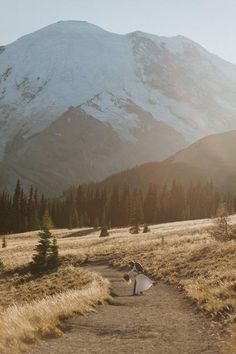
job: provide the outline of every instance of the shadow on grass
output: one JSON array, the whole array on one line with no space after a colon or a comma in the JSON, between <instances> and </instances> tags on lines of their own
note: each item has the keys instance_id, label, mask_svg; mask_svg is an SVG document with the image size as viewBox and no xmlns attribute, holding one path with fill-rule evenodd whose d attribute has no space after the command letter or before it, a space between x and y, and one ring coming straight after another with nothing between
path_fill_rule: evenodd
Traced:
<instances>
[{"instance_id":1,"label":"shadow on grass","mask_svg":"<svg viewBox=\"0 0 236 354\"><path fill-rule=\"evenodd\" d=\"M11 269L2 270L4 271L0 273L0 278L7 280L15 277L19 277L16 283L17 285L29 282L50 274L56 273L61 264L56 268L51 269L47 269L40 271L32 271L32 267L30 263L26 263L28 264Z\"/></svg>"},{"instance_id":2,"label":"shadow on grass","mask_svg":"<svg viewBox=\"0 0 236 354\"><path fill-rule=\"evenodd\" d=\"M69 234L62 237L65 238L76 237L80 237L89 235L98 231L98 229L90 228L88 228L88 229L76 231L73 232L73 231Z\"/></svg>"}]
</instances>

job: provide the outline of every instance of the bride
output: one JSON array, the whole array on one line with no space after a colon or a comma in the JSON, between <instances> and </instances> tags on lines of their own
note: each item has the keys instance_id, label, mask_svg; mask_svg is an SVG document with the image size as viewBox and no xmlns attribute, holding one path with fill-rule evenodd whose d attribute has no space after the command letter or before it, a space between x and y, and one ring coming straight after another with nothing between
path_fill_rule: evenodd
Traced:
<instances>
[{"instance_id":1,"label":"bride","mask_svg":"<svg viewBox=\"0 0 236 354\"><path fill-rule=\"evenodd\" d=\"M155 285L155 282L153 281L145 275L143 274L144 272L143 268L141 264L137 262L133 261L129 262L130 271L124 274L124 279L130 284L134 281L133 295L139 295L143 294L143 291L147 290L153 285Z\"/></svg>"}]
</instances>

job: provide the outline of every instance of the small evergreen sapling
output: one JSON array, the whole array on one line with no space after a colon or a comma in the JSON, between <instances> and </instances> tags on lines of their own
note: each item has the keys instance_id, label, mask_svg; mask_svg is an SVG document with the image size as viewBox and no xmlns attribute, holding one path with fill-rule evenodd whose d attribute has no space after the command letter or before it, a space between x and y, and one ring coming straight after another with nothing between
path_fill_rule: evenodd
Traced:
<instances>
[{"instance_id":1,"label":"small evergreen sapling","mask_svg":"<svg viewBox=\"0 0 236 354\"><path fill-rule=\"evenodd\" d=\"M2 248L6 248L7 244L6 242L6 238L7 237L3 236L2 243Z\"/></svg>"},{"instance_id":2,"label":"small evergreen sapling","mask_svg":"<svg viewBox=\"0 0 236 354\"><path fill-rule=\"evenodd\" d=\"M45 228L43 230L39 232L39 241L35 248L36 253L33 256L31 264L31 268L32 272L38 273L42 272L56 268L59 264L59 255L57 243L56 239L47 228L43 227Z\"/></svg>"},{"instance_id":3,"label":"small evergreen sapling","mask_svg":"<svg viewBox=\"0 0 236 354\"><path fill-rule=\"evenodd\" d=\"M143 228L143 233L147 233L151 231L150 230L147 224L145 224Z\"/></svg>"},{"instance_id":4,"label":"small evergreen sapling","mask_svg":"<svg viewBox=\"0 0 236 354\"><path fill-rule=\"evenodd\" d=\"M0 260L0 272L2 272L4 268L4 265L1 259Z\"/></svg>"},{"instance_id":5,"label":"small evergreen sapling","mask_svg":"<svg viewBox=\"0 0 236 354\"><path fill-rule=\"evenodd\" d=\"M31 266L32 266L32 270L36 272L41 272L46 270L47 266L47 261L48 255L50 251L51 241L52 236L50 232L47 228L44 228L43 230L39 232L39 241L35 248L36 253L33 256Z\"/></svg>"},{"instance_id":6,"label":"small evergreen sapling","mask_svg":"<svg viewBox=\"0 0 236 354\"><path fill-rule=\"evenodd\" d=\"M107 226L102 226L101 228L100 237L104 237L109 236L109 234Z\"/></svg>"},{"instance_id":7,"label":"small evergreen sapling","mask_svg":"<svg viewBox=\"0 0 236 354\"><path fill-rule=\"evenodd\" d=\"M214 221L214 226L210 232L211 236L213 236L216 240L221 242L225 242L233 240L236 240L236 232L235 228L231 225L230 225L228 216L229 214L227 206L225 203L221 203L218 208L217 211L217 217Z\"/></svg>"},{"instance_id":8,"label":"small evergreen sapling","mask_svg":"<svg viewBox=\"0 0 236 354\"><path fill-rule=\"evenodd\" d=\"M138 224L135 225L130 227L129 232L132 234L138 234L140 230L140 229Z\"/></svg>"}]
</instances>

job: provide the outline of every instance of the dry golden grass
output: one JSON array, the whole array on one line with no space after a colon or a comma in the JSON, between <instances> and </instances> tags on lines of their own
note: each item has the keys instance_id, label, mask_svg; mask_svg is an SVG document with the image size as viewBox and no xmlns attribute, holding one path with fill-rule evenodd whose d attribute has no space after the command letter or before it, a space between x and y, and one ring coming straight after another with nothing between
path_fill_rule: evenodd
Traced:
<instances>
[{"instance_id":1,"label":"dry golden grass","mask_svg":"<svg viewBox=\"0 0 236 354\"><path fill-rule=\"evenodd\" d=\"M0 258L4 264L4 272L0 274L0 309L1 313L0 318L0 353L17 353L25 350L27 343L32 343L38 338L42 336L52 335L57 336L62 334L60 327L60 323L62 319L77 313L81 314L86 312L93 311L96 304L104 301L109 298L109 283L98 275L72 265L74 259L68 258L63 258L63 265L59 267L58 271L37 276L33 275L27 271L27 264L31 260L34 247L38 240L38 232L27 233L7 236L7 248L0 249ZM60 240L72 233L72 230L54 230L53 232Z\"/></svg>"},{"instance_id":2,"label":"dry golden grass","mask_svg":"<svg viewBox=\"0 0 236 354\"><path fill-rule=\"evenodd\" d=\"M39 276L32 275L32 274L21 269L0 274L0 310L4 310L9 306L16 304L19 305L31 302L35 300L38 301L48 296L63 292L66 290L80 289L93 281L94 277L91 273L69 265L60 267L57 272L50 273Z\"/></svg>"},{"instance_id":3,"label":"dry golden grass","mask_svg":"<svg viewBox=\"0 0 236 354\"><path fill-rule=\"evenodd\" d=\"M103 302L109 298L109 283L97 275L93 275L93 281L82 290L69 290L52 296L48 296L39 301L33 301L23 305L16 305L8 307L0 316L1 323L0 326L0 352L3 354L10 354L19 352L24 350L27 343L31 343L41 336L53 335L60 336L62 333L60 329L60 321L74 314L84 314L82 313L93 311L95 305L99 302Z\"/></svg>"},{"instance_id":4,"label":"dry golden grass","mask_svg":"<svg viewBox=\"0 0 236 354\"><path fill-rule=\"evenodd\" d=\"M231 328L232 336L226 350L230 353L236 352L236 329L233 325L236 318L236 249L234 241L223 243L215 241L209 234L209 230L212 226L212 220L208 219L156 225L150 227L150 232L145 234L130 235L127 228L109 230L110 236L106 238L99 238L99 231L90 234L92 235L77 237L72 234L80 230L61 230L55 231L60 249L60 254L68 258L72 263L88 261L106 260L118 267L126 265L129 260L134 259L143 263L144 267L150 275L168 282L179 285L185 290L187 295L196 302L201 309ZM24 235L8 236L8 248L0 250L0 257L10 269L16 265L23 265L31 259L32 251L36 241L36 233L28 233ZM232 216L230 222L236 224L236 216ZM162 237L164 237L165 242L162 248Z\"/></svg>"}]
</instances>

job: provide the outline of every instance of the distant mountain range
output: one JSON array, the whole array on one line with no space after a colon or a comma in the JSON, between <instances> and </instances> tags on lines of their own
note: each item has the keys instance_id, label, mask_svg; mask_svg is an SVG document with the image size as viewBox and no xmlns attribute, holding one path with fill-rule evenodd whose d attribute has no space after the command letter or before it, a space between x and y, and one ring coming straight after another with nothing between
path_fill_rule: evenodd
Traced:
<instances>
[{"instance_id":1,"label":"distant mountain range","mask_svg":"<svg viewBox=\"0 0 236 354\"><path fill-rule=\"evenodd\" d=\"M180 36L170 38L157 36L137 31L126 35L113 34L87 22L73 21L66 21L54 24L28 35L5 47L0 47L0 188L11 190L19 177L24 185L36 184L39 189L51 194L58 193L72 184L99 180L124 169L150 161L162 161L196 140L206 135L236 129L236 66L217 57L187 38Z\"/></svg>"},{"instance_id":2,"label":"distant mountain range","mask_svg":"<svg viewBox=\"0 0 236 354\"><path fill-rule=\"evenodd\" d=\"M213 135L203 138L185 149L177 153L172 157L162 162L157 162L147 163L111 176L99 184L110 189L115 185L122 186L126 184L133 187L147 188L152 183L160 187L171 185L175 181L180 183L184 186L188 186L193 183L196 184L199 182L211 182L222 192L236 194L236 131L230 131L230 132Z\"/></svg>"}]
</instances>

